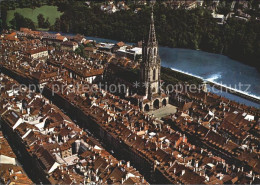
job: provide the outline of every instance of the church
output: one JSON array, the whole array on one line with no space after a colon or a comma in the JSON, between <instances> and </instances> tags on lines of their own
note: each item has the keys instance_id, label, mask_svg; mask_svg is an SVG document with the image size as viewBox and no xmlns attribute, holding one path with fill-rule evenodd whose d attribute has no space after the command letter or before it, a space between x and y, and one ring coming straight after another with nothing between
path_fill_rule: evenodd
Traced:
<instances>
[{"instance_id":1,"label":"church","mask_svg":"<svg viewBox=\"0 0 260 185\"><path fill-rule=\"evenodd\" d=\"M160 87L161 85L161 80L160 76L161 70L161 62L159 54L158 42L157 42L155 29L154 22L153 12L152 10L150 27L148 39L142 43L142 60L140 64L140 79L142 84L139 92L139 96L135 96L139 99L139 107L144 111L148 111L157 109L167 105L169 100L169 96L162 92Z\"/></svg>"},{"instance_id":2,"label":"church","mask_svg":"<svg viewBox=\"0 0 260 185\"><path fill-rule=\"evenodd\" d=\"M139 67L135 74L132 70L127 69L127 67L123 65L119 65L118 60L113 61L113 60L109 63L105 69L104 74L103 82L109 84L123 84L127 86L126 92L122 91L123 93L119 92L113 93L123 98L128 100L132 103L138 106L141 110L146 112L155 110L167 105L169 101L169 97L160 88L161 84L161 80L160 76L161 70L161 62L159 54L158 42L157 42L155 29L154 22L153 11L151 15L151 20L149 34L147 39L142 41L142 60L138 62ZM133 84L138 83L138 88Z\"/></svg>"}]
</instances>

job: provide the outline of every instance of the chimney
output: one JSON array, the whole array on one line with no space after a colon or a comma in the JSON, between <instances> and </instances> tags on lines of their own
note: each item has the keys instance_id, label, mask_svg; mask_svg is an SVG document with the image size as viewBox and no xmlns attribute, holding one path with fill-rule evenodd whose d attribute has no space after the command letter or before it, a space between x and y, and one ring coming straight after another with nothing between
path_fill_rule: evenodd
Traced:
<instances>
[{"instance_id":1,"label":"chimney","mask_svg":"<svg viewBox=\"0 0 260 185\"><path fill-rule=\"evenodd\" d=\"M141 183L143 183L144 185L145 181L143 175L141 178Z\"/></svg>"},{"instance_id":2,"label":"chimney","mask_svg":"<svg viewBox=\"0 0 260 185\"><path fill-rule=\"evenodd\" d=\"M228 171L228 164L226 164L226 174Z\"/></svg>"},{"instance_id":3,"label":"chimney","mask_svg":"<svg viewBox=\"0 0 260 185\"><path fill-rule=\"evenodd\" d=\"M127 167L130 168L130 161L127 162Z\"/></svg>"},{"instance_id":4,"label":"chimney","mask_svg":"<svg viewBox=\"0 0 260 185\"><path fill-rule=\"evenodd\" d=\"M196 160L195 163L195 167L198 168L198 160Z\"/></svg>"},{"instance_id":5,"label":"chimney","mask_svg":"<svg viewBox=\"0 0 260 185\"><path fill-rule=\"evenodd\" d=\"M13 169L8 170L10 171L10 175L12 175L14 173Z\"/></svg>"},{"instance_id":6,"label":"chimney","mask_svg":"<svg viewBox=\"0 0 260 185\"><path fill-rule=\"evenodd\" d=\"M27 110L27 114L30 115L30 108L28 106Z\"/></svg>"}]
</instances>

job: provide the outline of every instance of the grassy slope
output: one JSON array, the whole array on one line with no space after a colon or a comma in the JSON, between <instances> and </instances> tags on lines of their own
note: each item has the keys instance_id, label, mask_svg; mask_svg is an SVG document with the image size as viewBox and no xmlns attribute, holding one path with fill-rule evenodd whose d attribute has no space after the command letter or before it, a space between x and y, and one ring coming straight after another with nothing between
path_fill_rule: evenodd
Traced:
<instances>
[{"instance_id":1,"label":"grassy slope","mask_svg":"<svg viewBox=\"0 0 260 185\"><path fill-rule=\"evenodd\" d=\"M29 18L37 25L37 17L39 14L43 14L45 18L45 19L49 17L49 21L52 26L55 22L56 18L60 17L63 13L58 11L56 6L50 6L44 5L44 6L37 8L33 9L29 8L18 8L14 10L9 10L7 14L7 23L13 19L15 11L16 12L17 12L24 16L24 17Z\"/></svg>"}]
</instances>

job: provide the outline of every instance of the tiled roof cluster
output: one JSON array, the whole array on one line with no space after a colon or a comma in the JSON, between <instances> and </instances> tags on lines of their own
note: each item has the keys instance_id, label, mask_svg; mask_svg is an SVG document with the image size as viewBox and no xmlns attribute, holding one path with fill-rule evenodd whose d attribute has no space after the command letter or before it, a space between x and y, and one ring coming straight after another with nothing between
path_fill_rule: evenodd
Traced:
<instances>
[{"instance_id":1,"label":"tiled roof cluster","mask_svg":"<svg viewBox=\"0 0 260 185\"><path fill-rule=\"evenodd\" d=\"M155 168L159 170L168 178L170 182L175 183L179 182L188 183L194 182L199 184L203 183L220 182L224 183L235 178L240 167L236 165L233 166L224 159L217 156L212 153L212 148L204 146L202 147L197 143L187 140L188 137L170 127L170 125L165 124L149 115L139 111L138 108L119 98L102 90L93 91L88 91L88 97L80 92L77 92L67 87L67 91L56 93L72 104L77 107L94 120L105 130L119 140L131 147L137 154L145 157L150 162L155 164ZM192 127L192 122L188 127L207 141L213 145L221 147L232 155L234 155L233 150L238 148L238 145L225 139L215 132L203 126ZM61 81L48 84L49 89L55 86L53 84L64 86L66 82ZM180 165L182 169L180 173L174 173L176 164L176 171ZM243 172L240 177L243 178L248 172ZM183 121L181 125L186 125ZM187 119L184 115L183 120Z\"/></svg>"},{"instance_id":2,"label":"tiled roof cluster","mask_svg":"<svg viewBox=\"0 0 260 185\"><path fill-rule=\"evenodd\" d=\"M1 61L1 65L8 69L11 69L13 73L15 73L27 78L34 79L40 82L46 82L60 76L62 74L60 69L59 68L52 65L49 65L45 62L41 60L35 60L27 56L28 51L30 53L40 52L48 50L52 50L52 48L46 46L42 47L43 44L37 44L38 39L33 41L25 41L16 43L7 42L2 44L1 49L3 55L2 56L3 60ZM27 44L25 48L22 48L21 45L24 42Z\"/></svg>"},{"instance_id":3,"label":"tiled roof cluster","mask_svg":"<svg viewBox=\"0 0 260 185\"><path fill-rule=\"evenodd\" d=\"M27 151L32 157L36 157L39 162L42 169L45 173L49 175L49 181L53 184L91 183L125 183L129 182L138 183L146 183L145 179L128 163L119 161L106 151L96 139L90 136L80 128L68 117L59 109L39 94L33 93L25 90L21 92L18 88L14 88L15 83L17 87L19 83L2 74L0 78L1 90L1 96L0 100L1 110L1 118L6 125L12 128L24 145Z\"/></svg>"},{"instance_id":4,"label":"tiled roof cluster","mask_svg":"<svg viewBox=\"0 0 260 185\"><path fill-rule=\"evenodd\" d=\"M116 59L109 55L98 53L91 54L88 60L75 55L60 51L51 51L47 62L32 61L22 55L19 50L23 51L19 46L11 42L6 42L2 50L4 59L2 65L26 78L38 77L32 71L40 72L56 70L58 74L65 74L49 78L45 88L50 90L54 87L63 91L54 91L59 96L82 112L96 124L118 141L122 142L136 154L154 166L154 170L160 171L169 182L176 183L198 184L209 183L259 183L259 123L257 119L259 115L259 110L229 100L212 93L196 92L183 92L179 91L172 94L172 97L180 108L176 114L163 118L163 121L140 111L139 108L127 101L96 87L81 78L69 78L68 73L72 71L81 77L87 77L93 75L97 75L96 71L104 68L104 64L111 63L124 68L134 68L132 61L125 59ZM28 105L35 105L29 109L20 110L19 103L14 105L8 98L16 95L16 102L20 102L16 91L5 91L1 97L5 98L3 104L13 108L4 115L9 115L7 119L11 126L15 126L17 119L12 112L17 112L22 116L30 112L30 116L26 118L29 122L21 125L29 124L24 127L18 125L19 134L24 135L27 127L34 131L25 137L26 143L32 146L30 150L42 161L45 170L49 169L55 160L62 164L62 156L68 156L69 148L80 143L79 146L85 146L85 137L89 138L85 132L80 133L80 129L68 119L64 119L64 114L55 110L53 114L48 111L53 110L52 105L41 101L45 98L32 94L25 99ZM99 161L106 160L97 155L91 157L87 154L95 153L95 149L101 148L87 143L91 147L86 151L78 152L75 159L71 155L66 164L76 164L75 173L69 166L61 165L54 170L51 177L58 182L57 178L69 182L68 177L65 173L74 174L82 169L86 170L90 169L79 166L78 161L100 160L96 163L85 163L93 168L98 167L106 169L104 165L99 165ZM115 168L114 172L110 169L108 174L100 174L98 180L108 177L106 182L119 182L123 173ZM46 121L45 134L35 124L31 125L30 121L39 120L39 106L43 107L42 119ZM61 158L54 158L52 153L60 153ZM81 177L76 175L71 180L77 181ZM122 179L129 184L134 179ZM71 130L79 130L70 136ZM83 171L88 175L94 173ZM4 86L12 86L5 82ZM98 170L99 173L106 170ZM7 51L7 48L14 48ZM57 143L59 147L57 152Z\"/></svg>"},{"instance_id":5,"label":"tiled roof cluster","mask_svg":"<svg viewBox=\"0 0 260 185\"><path fill-rule=\"evenodd\" d=\"M65 68L69 71L73 71L76 74L81 78L84 78L92 76L102 75L104 70L104 63L108 61L107 60L107 59L111 59L106 56L101 54L100 53L98 58L97 59L97 55L91 55L89 60L83 58L75 54L70 54L65 52L61 52L57 51L52 54L48 60L48 64L49 63L56 66Z\"/></svg>"},{"instance_id":6,"label":"tiled roof cluster","mask_svg":"<svg viewBox=\"0 0 260 185\"><path fill-rule=\"evenodd\" d=\"M22 167L17 164L11 164L10 159L10 158L16 161L16 156L13 151L8 142L5 138L1 130L0 133L0 178L0 182L4 184L33 184L29 177L27 176Z\"/></svg>"},{"instance_id":7,"label":"tiled roof cluster","mask_svg":"<svg viewBox=\"0 0 260 185\"><path fill-rule=\"evenodd\" d=\"M237 169L243 169L243 173L250 174L251 179L242 179L240 183L248 183L253 179L253 176L259 176L259 172L260 158L259 153L260 149L259 136L259 120L258 120L260 113L256 108L243 105L230 101L227 99L211 93L206 93L202 91L194 92L175 91L171 96L175 99L175 103L182 107L176 114L164 118L165 122L173 125L184 133L191 135L206 146L214 150L230 159L235 163L240 164Z\"/></svg>"}]
</instances>

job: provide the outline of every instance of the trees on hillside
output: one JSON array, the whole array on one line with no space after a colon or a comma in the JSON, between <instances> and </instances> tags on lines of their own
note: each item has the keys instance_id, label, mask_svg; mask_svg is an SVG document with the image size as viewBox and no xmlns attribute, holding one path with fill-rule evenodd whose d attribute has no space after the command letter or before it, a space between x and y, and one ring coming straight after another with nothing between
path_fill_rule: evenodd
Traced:
<instances>
[{"instance_id":1,"label":"trees on hillside","mask_svg":"<svg viewBox=\"0 0 260 185\"><path fill-rule=\"evenodd\" d=\"M44 16L41 14L40 13L37 17L38 23L38 27L41 28L49 28L50 26L49 18L48 18L45 20Z\"/></svg>"},{"instance_id":2,"label":"trees on hillside","mask_svg":"<svg viewBox=\"0 0 260 185\"><path fill-rule=\"evenodd\" d=\"M43 28L43 27L45 23L45 19L43 15L44 14L39 14L37 17L38 23L38 27Z\"/></svg>"},{"instance_id":3,"label":"trees on hillside","mask_svg":"<svg viewBox=\"0 0 260 185\"><path fill-rule=\"evenodd\" d=\"M229 56L238 60L243 60L245 63L256 66L260 68L260 64L257 64L257 60L260 58L259 53L260 24L256 21L250 21L246 22L233 19L228 20L227 24L222 26L217 24L215 20L212 17L211 12L203 8L198 8L191 10L180 9L174 10L159 3L158 2L154 8L154 12L156 31L159 44L171 47L187 48L194 49L200 49L205 51L224 54ZM71 3L69 7L63 4L62 6L64 13L55 23L55 31L70 32L79 33L91 36L97 36L107 38L132 42L136 42L141 40L147 36L150 22L150 8L144 6L141 11L136 14L132 11L121 11L111 14L103 13L98 6L90 8L78 3Z\"/></svg>"},{"instance_id":4,"label":"trees on hillside","mask_svg":"<svg viewBox=\"0 0 260 185\"><path fill-rule=\"evenodd\" d=\"M229 19L225 25L218 25L212 17L210 10L202 8L198 8L190 10L180 9L175 10L165 6L161 3L156 3L154 10L154 14L157 38L160 44L165 46L174 47L196 49L200 49L205 51L224 54L238 60L241 60L248 64L256 66L260 69L260 65L258 61L260 57L260 25L259 21L251 20L247 22L234 19ZM142 6L142 10L135 14L132 9L125 11L121 11L111 14L104 13L100 9L100 4L92 4L90 9L83 1L67 0L56 2L60 11L64 12L62 16L56 20L55 24L49 29L56 31L78 33L90 36L97 36L107 38L132 42L136 42L145 38L148 34L150 19L150 8L147 6ZM43 20L43 15L38 20L38 24L45 28L50 27L47 20ZM227 7L225 2L222 7L218 10L223 13L227 12ZM13 28L19 27L19 23L13 22ZM23 20L32 27L33 25L27 21ZM253 5L255 1L251 0ZM258 6L254 6L256 10Z\"/></svg>"},{"instance_id":5,"label":"trees on hillside","mask_svg":"<svg viewBox=\"0 0 260 185\"><path fill-rule=\"evenodd\" d=\"M16 12L15 14L14 12L14 18L10 21L10 25L11 24L13 29L19 30L22 27L26 27L32 29L33 29L35 30L35 26L33 21L30 19L26 18L20 14Z\"/></svg>"}]
</instances>

